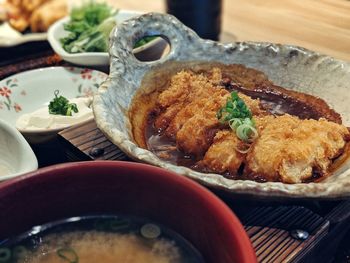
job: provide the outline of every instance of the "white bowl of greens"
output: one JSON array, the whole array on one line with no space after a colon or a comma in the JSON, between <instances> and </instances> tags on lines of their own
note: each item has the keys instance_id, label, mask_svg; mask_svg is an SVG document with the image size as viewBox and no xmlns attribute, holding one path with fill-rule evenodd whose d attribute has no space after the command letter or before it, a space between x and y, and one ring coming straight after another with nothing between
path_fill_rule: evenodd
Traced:
<instances>
[{"instance_id":1,"label":"white bowl of greens","mask_svg":"<svg viewBox=\"0 0 350 263\"><path fill-rule=\"evenodd\" d=\"M65 60L74 64L90 66L104 66L109 65L109 61L108 48L109 34L113 27L128 19L143 14L139 12L124 10L115 10L105 4L99 4L91 2L83 6L72 10L70 16L60 19L49 28L48 33L48 40L55 52ZM159 58L166 45L164 40L159 38L139 47L134 50L135 56L142 58L146 56L148 60L151 54L155 59Z\"/></svg>"}]
</instances>

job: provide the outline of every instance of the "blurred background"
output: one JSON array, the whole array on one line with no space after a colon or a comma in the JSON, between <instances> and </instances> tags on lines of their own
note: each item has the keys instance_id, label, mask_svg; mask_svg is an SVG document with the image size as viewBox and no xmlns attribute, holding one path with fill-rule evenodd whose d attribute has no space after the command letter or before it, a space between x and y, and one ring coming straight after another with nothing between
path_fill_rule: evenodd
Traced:
<instances>
[{"instance_id":1,"label":"blurred background","mask_svg":"<svg viewBox=\"0 0 350 263\"><path fill-rule=\"evenodd\" d=\"M350 60L350 1L346 0L286 0L282 1L276 0L223 0L222 5L221 32L224 37L233 38L239 41L261 41L297 45L339 58L345 60ZM129 9L143 11L165 12L167 9L166 2L181 2L183 1L166 0L139 1L135 0L108 0L108 2L122 9ZM206 3L210 2L215 7L215 2L220 3L220 1L193 1L189 0L185 2Z\"/></svg>"}]
</instances>

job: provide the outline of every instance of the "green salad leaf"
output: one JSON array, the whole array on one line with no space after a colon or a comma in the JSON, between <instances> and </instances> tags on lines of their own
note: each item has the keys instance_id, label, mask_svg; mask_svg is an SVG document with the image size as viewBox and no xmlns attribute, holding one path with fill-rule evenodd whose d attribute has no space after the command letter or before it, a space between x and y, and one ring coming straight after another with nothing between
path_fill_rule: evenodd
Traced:
<instances>
[{"instance_id":1,"label":"green salad leaf","mask_svg":"<svg viewBox=\"0 0 350 263\"><path fill-rule=\"evenodd\" d=\"M78 111L77 105L74 103L69 103L69 100L62 96L57 96L59 95L59 91L57 89L54 93L55 97L52 101L51 100L48 107L50 115L51 114L57 115L72 116L73 111L74 112L77 113Z\"/></svg>"},{"instance_id":2,"label":"green salad leaf","mask_svg":"<svg viewBox=\"0 0 350 263\"><path fill-rule=\"evenodd\" d=\"M64 25L64 29L70 32L68 36L60 39L62 45L65 50L70 53L91 52L106 52L108 49L108 38L112 29L116 24L115 16L118 11L103 3L98 3L91 1L78 8L74 8L71 12L70 17L70 21Z\"/></svg>"}]
</instances>

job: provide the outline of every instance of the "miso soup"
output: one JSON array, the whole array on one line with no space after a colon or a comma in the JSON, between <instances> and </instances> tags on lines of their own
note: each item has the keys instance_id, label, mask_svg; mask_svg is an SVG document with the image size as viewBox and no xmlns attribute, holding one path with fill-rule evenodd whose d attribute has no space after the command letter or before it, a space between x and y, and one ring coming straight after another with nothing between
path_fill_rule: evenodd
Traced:
<instances>
[{"instance_id":1,"label":"miso soup","mask_svg":"<svg viewBox=\"0 0 350 263\"><path fill-rule=\"evenodd\" d=\"M94 216L74 217L39 226L34 227L29 231L21 235L5 240L0 243L0 263L45 263L128 263L202 263L204 261L200 254L191 244L178 234L171 230L159 224L143 219L127 216Z\"/></svg>"}]
</instances>

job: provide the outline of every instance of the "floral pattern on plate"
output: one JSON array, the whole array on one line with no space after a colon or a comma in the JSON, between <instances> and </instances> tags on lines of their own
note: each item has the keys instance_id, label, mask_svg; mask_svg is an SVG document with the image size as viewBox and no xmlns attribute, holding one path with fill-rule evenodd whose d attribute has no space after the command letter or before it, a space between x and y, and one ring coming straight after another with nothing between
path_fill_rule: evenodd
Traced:
<instances>
[{"instance_id":1,"label":"floral pattern on plate","mask_svg":"<svg viewBox=\"0 0 350 263\"><path fill-rule=\"evenodd\" d=\"M5 85L0 86L0 110L6 109L9 110L16 110L14 111L19 112L23 109L22 108L17 102L13 102L11 98L13 93L12 90L13 89L18 87L17 80L16 78L8 78L10 79L6 80Z\"/></svg>"},{"instance_id":2,"label":"floral pattern on plate","mask_svg":"<svg viewBox=\"0 0 350 263\"><path fill-rule=\"evenodd\" d=\"M71 67L48 67L21 72L0 81L0 118L14 125L19 116L26 113L32 112L48 104L53 99L55 90L59 90L61 95L69 99L77 97L93 96L102 82L107 78L107 74L99 71L85 68Z\"/></svg>"},{"instance_id":3,"label":"floral pattern on plate","mask_svg":"<svg viewBox=\"0 0 350 263\"><path fill-rule=\"evenodd\" d=\"M83 96L87 97L89 96L93 96L94 92L98 88L100 84L98 80L107 76L104 73L92 70L93 69L83 68L84 69L72 67L68 67L68 70L80 76L76 77L73 77L72 80L73 82L77 83L78 92L80 95L78 96ZM88 85L86 85L87 80L88 81Z\"/></svg>"}]
</instances>

